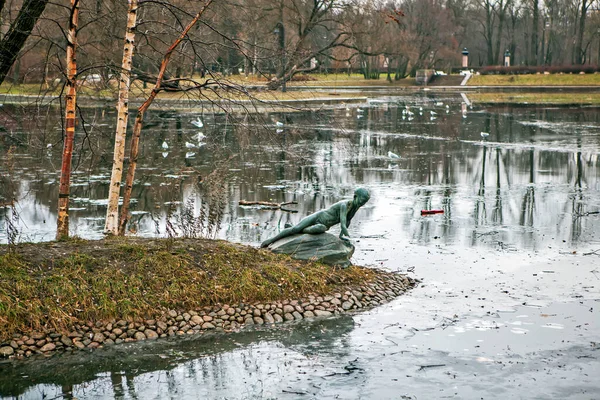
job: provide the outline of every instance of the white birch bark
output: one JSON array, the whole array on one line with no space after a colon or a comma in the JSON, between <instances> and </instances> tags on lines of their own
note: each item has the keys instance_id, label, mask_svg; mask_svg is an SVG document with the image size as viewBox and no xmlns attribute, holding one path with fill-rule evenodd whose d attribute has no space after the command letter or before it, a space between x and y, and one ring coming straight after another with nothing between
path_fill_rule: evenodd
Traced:
<instances>
[{"instance_id":1,"label":"white birch bark","mask_svg":"<svg viewBox=\"0 0 600 400\"><path fill-rule=\"evenodd\" d=\"M118 207L123 169L125 148L125 143L129 110L128 101L130 86L130 79L135 37L135 29L138 5L138 0L128 0L128 11L127 26L125 35L123 55L121 71L119 83L119 90L117 110L118 111L117 122L111 179L109 190L107 213L105 225L105 234L118 235Z\"/></svg>"}]
</instances>

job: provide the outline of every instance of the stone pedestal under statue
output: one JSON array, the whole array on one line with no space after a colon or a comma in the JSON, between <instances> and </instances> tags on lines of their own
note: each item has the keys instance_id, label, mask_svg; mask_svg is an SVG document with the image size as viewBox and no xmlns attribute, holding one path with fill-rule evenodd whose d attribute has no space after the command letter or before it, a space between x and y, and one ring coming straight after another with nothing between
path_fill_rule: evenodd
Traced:
<instances>
[{"instance_id":1,"label":"stone pedestal under statue","mask_svg":"<svg viewBox=\"0 0 600 400\"><path fill-rule=\"evenodd\" d=\"M276 253L287 254L296 259L316 261L329 265L345 268L351 265L350 259L354 252L354 246L347 240L343 240L334 235L325 233L319 234L294 234L278 240L268 246L268 249Z\"/></svg>"}]
</instances>

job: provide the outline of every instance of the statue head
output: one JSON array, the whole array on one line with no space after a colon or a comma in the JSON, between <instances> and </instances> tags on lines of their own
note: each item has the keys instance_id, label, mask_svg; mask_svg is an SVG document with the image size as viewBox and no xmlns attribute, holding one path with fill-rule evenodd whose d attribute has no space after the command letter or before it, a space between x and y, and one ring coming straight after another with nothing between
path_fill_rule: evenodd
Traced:
<instances>
[{"instance_id":1,"label":"statue head","mask_svg":"<svg viewBox=\"0 0 600 400\"><path fill-rule=\"evenodd\" d=\"M355 190L354 194L354 198L353 200L359 207L364 205L370 199L370 195L368 191L363 188L359 188Z\"/></svg>"}]
</instances>

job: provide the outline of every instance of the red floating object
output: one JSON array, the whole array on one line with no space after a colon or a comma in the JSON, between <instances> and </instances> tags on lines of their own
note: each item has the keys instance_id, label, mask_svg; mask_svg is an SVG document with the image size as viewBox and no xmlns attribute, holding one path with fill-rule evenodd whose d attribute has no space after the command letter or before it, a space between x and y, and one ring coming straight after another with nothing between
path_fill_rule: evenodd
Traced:
<instances>
[{"instance_id":1,"label":"red floating object","mask_svg":"<svg viewBox=\"0 0 600 400\"><path fill-rule=\"evenodd\" d=\"M421 211L421 215L425 215L438 214L444 213L444 210L438 209L434 210L423 210Z\"/></svg>"}]
</instances>

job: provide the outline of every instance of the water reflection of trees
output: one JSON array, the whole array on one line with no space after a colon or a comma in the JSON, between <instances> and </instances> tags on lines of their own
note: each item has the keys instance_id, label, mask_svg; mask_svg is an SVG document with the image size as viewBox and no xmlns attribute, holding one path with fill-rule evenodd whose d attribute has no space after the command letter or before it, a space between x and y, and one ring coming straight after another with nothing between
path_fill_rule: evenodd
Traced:
<instances>
[{"instance_id":1,"label":"water reflection of trees","mask_svg":"<svg viewBox=\"0 0 600 400\"><path fill-rule=\"evenodd\" d=\"M315 356L323 357L328 353L328 369L341 364L347 355L347 347L337 344L355 327L351 316L342 316L334 319L306 321L301 324L291 324L272 329L244 332L225 336L213 335L180 338L173 340L118 345L91 352L79 352L60 354L48 359L32 359L18 362L4 361L0 378L0 396L19 396L37 386L42 393L53 385L61 388L62 398L79 398L91 395L98 396L145 398L149 395L163 397L186 393L192 389L194 394L211 398L224 391L237 389L231 382L243 383L244 379L257 385L248 388L249 397L260 396L262 385L272 381L269 376L272 371L281 368L280 356L292 360L297 364L307 364Z\"/></svg>"},{"instance_id":2,"label":"water reflection of trees","mask_svg":"<svg viewBox=\"0 0 600 400\"><path fill-rule=\"evenodd\" d=\"M225 214L220 235L234 241L256 242L284 224L297 222L299 218L351 195L356 186L366 185L377 189L380 205L402 196L412 201L412 210L443 206L442 225L427 219L415 220L413 213L406 212L398 222L411 239L427 242L434 231L451 243L462 236L471 238L470 244L479 243L478 234L501 227L519 227L500 230L500 240L528 246L540 238L537 231L558 225L557 231L569 231L575 242L587 222L579 218L562 218L565 214L574 215L585 211L585 205L598 182L598 160L600 113L595 109L515 109L504 107L481 113L469 113L467 120L452 106L450 113L439 110L437 118L432 120L427 112L436 108L429 99L406 99L410 106L423 105L425 114L408 121L401 113L405 103L368 107L360 119L355 109L326 110L320 113L270 114L260 118L274 125L266 127L249 118L234 126L221 116L206 116L204 133L208 136L207 145L195 150L195 157L186 157L185 143L198 131L189 122L194 118L178 113L155 112L150 118L144 132L147 137L140 157L142 173L135 185L133 210L148 212L136 215L139 234L155 234L154 220L164 221L171 203L182 204L191 196L197 205L203 202L203 194L189 189L196 184L196 177L208 175L220 161L237 154L231 161ZM22 205L27 210L26 223L32 230L53 231L56 191L56 167L60 151L48 156L43 149L30 146L22 149L22 157L18 162L23 179L19 181ZM78 199L92 199L74 204L85 209L74 212L74 219L84 237L88 229L95 230L94 219L103 217L104 206L93 201L106 198L110 163L111 139L101 140L91 134L93 145L78 149L82 152L93 152L94 156L82 156L85 161L73 177L73 192ZM236 203L240 200L298 201L298 215L239 208ZM113 117L96 113L96 121L107 125L102 131L110 131ZM471 222L467 222L455 209L469 203ZM357 221L366 220L373 213L368 208L357 215ZM282 133L276 133L274 120L287 121ZM164 140L170 147L165 157L160 146ZM400 160L389 159L388 151L400 154ZM483 131L491 133L484 143L479 134ZM27 158L28 153L43 156Z\"/></svg>"}]
</instances>

